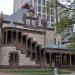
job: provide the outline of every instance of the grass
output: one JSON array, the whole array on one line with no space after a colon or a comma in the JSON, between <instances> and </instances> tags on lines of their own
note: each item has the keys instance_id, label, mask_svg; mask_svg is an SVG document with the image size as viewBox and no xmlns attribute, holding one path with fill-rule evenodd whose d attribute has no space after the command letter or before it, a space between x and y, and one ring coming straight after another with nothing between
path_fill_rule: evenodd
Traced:
<instances>
[{"instance_id":1,"label":"grass","mask_svg":"<svg viewBox=\"0 0 75 75\"><path fill-rule=\"evenodd\" d=\"M34 75L38 74L36 75L43 74L50 75L54 75L54 69L46 69L48 70L42 69L13 69L11 70L10 71L10 72L18 74L36 74ZM58 72L58 74L71 74L71 71L70 71L66 69L59 69Z\"/></svg>"},{"instance_id":2,"label":"grass","mask_svg":"<svg viewBox=\"0 0 75 75\"><path fill-rule=\"evenodd\" d=\"M18 70L11 70L11 72L18 74L50 74L48 75L53 74L54 74L53 70L51 69L46 70L42 69L27 69L29 70L23 69L24 70L20 69Z\"/></svg>"}]
</instances>

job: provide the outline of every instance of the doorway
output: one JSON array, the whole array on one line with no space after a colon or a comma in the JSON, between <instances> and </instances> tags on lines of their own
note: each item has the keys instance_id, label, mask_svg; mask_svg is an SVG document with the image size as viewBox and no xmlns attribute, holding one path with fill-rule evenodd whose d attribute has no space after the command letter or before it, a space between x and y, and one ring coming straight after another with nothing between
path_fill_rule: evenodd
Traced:
<instances>
[{"instance_id":1,"label":"doorway","mask_svg":"<svg viewBox=\"0 0 75 75\"><path fill-rule=\"evenodd\" d=\"M19 58L19 56L17 52L15 53L10 53L9 56L9 65L12 66L18 66Z\"/></svg>"}]
</instances>

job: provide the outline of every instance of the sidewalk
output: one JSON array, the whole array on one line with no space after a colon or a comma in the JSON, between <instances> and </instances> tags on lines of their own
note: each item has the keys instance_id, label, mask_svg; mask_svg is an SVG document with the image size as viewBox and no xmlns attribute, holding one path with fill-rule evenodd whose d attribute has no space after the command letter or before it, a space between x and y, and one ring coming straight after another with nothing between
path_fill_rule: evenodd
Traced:
<instances>
[{"instance_id":1,"label":"sidewalk","mask_svg":"<svg viewBox=\"0 0 75 75\"><path fill-rule=\"evenodd\" d=\"M21 74L16 74L8 73L0 72L0 75L23 75Z\"/></svg>"}]
</instances>

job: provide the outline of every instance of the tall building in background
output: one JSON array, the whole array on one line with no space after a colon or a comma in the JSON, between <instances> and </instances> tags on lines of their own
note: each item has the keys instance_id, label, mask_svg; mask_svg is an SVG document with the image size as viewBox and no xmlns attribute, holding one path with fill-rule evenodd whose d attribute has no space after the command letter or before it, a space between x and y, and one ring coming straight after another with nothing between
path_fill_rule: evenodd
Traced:
<instances>
[{"instance_id":1,"label":"tall building in background","mask_svg":"<svg viewBox=\"0 0 75 75\"><path fill-rule=\"evenodd\" d=\"M34 8L36 12L40 17L41 18L45 15L47 19L48 23L47 21L48 24L47 24L49 28L52 28L53 27L56 20L54 19L56 19L55 14L55 1L57 0L14 0L14 13L16 11L23 6L26 2L31 3L33 8ZM50 7L50 8L49 9L49 7Z\"/></svg>"}]
</instances>

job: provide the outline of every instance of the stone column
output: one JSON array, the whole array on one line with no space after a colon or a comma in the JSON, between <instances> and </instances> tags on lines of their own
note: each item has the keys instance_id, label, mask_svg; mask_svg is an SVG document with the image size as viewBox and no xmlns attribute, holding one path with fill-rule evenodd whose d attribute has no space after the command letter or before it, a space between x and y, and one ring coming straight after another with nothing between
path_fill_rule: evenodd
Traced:
<instances>
[{"instance_id":1,"label":"stone column","mask_svg":"<svg viewBox=\"0 0 75 75\"><path fill-rule=\"evenodd\" d=\"M37 61L36 53L37 47L36 43L35 45L35 61Z\"/></svg>"},{"instance_id":2,"label":"stone column","mask_svg":"<svg viewBox=\"0 0 75 75\"><path fill-rule=\"evenodd\" d=\"M63 60L64 62L65 60L64 65L67 65L67 58L65 53L63 56Z\"/></svg>"},{"instance_id":3,"label":"stone column","mask_svg":"<svg viewBox=\"0 0 75 75\"><path fill-rule=\"evenodd\" d=\"M21 32L21 46L23 42L23 37Z\"/></svg>"},{"instance_id":4,"label":"stone column","mask_svg":"<svg viewBox=\"0 0 75 75\"><path fill-rule=\"evenodd\" d=\"M27 49L28 41L27 43L28 38L26 34L26 46L25 51L27 54Z\"/></svg>"},{"instance_id":5,"label":"stone column","mask_svg":"<svg viewBox=\"0 0 75 75\"><path fill-rule=\"evenodd\" d=\"M1 32L1 47L2 45L3 43L4 45L4 33L2 29Z\"/></svg>"},{"instance_id":6,"label":"stone column","mask_svg":"<svg viewBox=\"0 0 75 75\"><path fill-rule=\"evenodd\" d=\"M16 31L16 46L18 42L18 31Z\"/></svg>"},{"instance_id":7,"label":"stone column","mask_svg":"<svg viewBox=\"0 0 75 75\"><path fill-rule=\"evenodd\" d=\"M50 68L51 66L51 53L49 54L50 62Z\"/></svg>"},{"instance_id":8,"label":"stone column","mask_svg":"<svg viewBox=\"0 0 75 75\"><path fill-rule=\"evenodd\" d=\"M61 64L62 66L62 54L60 54L60 58Z\"/></svg>"},{"instance_id":9,"label":"stone column","mask_svg":"<svg viewBox=\"0 0 75 75\"><path fill-rule=\"evenodd\" d=\"M64 61L63 57L63 53L62 56L62 66L63 64L63 59Z\"/></svg>"},{"instance_id":10,"label":"stone column","mask_svg":"<svg viewBox=\"0 0 75 75\"><path fill-rule=\"evenodd\" d=\"M23 45L22 47L23 43L23 36L21 31L21 50L23 50Z\"/></svg>"},{"instance_id":11,"label":"stone column","mask_svg":"<svg viewBox=\"0 0 75 75\"><path fill-rule=\"evenodd\" d=\"M30 49L31 55L30 54L31 58L32 60L32 38L31 41L31 46L30 44L31 48L30 47L31 51Z\"/></svg>"},{"instance_id":12,"label":"stone column","mask_svg":"<svg viewBox=\"0 0 75 75\"><path fill-rule=\"evenodd\" d=\"M71 54L70 56L70 67L72 65Z\"/></svg>"},{"instance_id":13,"label":"stone column","mask_svg":"<svg viewBox=\"0 0 75 75\"><path fill-rule=\"evenodd\" d=\"M4 31L2 31L2 35L3 34L2 36L3 40L2 38L2 44L4 44Z\"/></svg>"},{"instance_id":14,"label":"stone column","mask_svg":"<svg viewBox=\"0 0 75 75\"><path fill-rule=\"evenodd\" d=\"M65 58L66 64L67 66L67 53L65 56L66 60Z\"/></svg>"},{"instance_id":15,"label":"stone column","mask_svg":"<svg viewBox=\"0 0 75 75\"><path fill-rule=\"evenodd\" d=\"M41 65L41 46L39 52L40 50L40 67Z\"/></svg>"},{"instance_id":16,"label":"stone column","mask_svg":"<svg viewBox=\"0 0 75 75\"><path fill-rule=\"evenodd\" d=\"M75 64L75 54L74 56L74 66Z\"/></svg>"},{"instance_id":17,"label":"stone column","mask_svg":"<svg viewBox=\"0 0 75 75\"><path fill-rule=\"evenodd\" d=\"M6 38L5 43L7 46L7 41L8 31L6 30L5 29L6 33Z\"/></svg>"},{"instance_id":18,"label":"stone column","mask_svg":"<svg viewBox=\"0 0 75 75\"><path fill-rule=\"evenodd\" d=\"M11 31L11 46L13 42L13 31Z\"/></svg>"}]
</instances>

